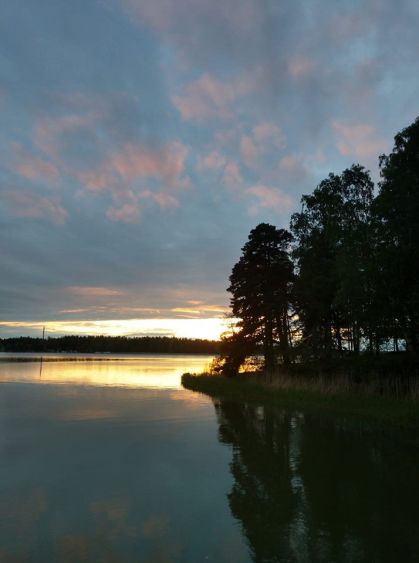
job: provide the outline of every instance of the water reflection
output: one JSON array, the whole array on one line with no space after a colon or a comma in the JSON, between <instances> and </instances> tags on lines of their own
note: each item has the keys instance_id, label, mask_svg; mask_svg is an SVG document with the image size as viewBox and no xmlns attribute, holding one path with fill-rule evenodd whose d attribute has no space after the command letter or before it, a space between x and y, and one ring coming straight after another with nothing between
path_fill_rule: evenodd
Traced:
<instances>
[{"instance_id":1,"label":"water reflection","mask_svg":"<svg viewBox=\"0 0 419 563\"><path fill-rule=\"evenodd\" d=\"M229 450L216 440L217 425L211 401L206 397L183 390L70 385L39 385L7 382L0 387L0 563L115 562L140 563L195 563L199 561L238 563L249 561L246 545L225 501L231 482L228 467Z\"/></svg>"},{"instance_id":2,"label":"water reflection","mask_svg":"<svg viewBox=\"0 0 419 563\"><path fill-rule=\"evenodd\" d=\"M228 500L232 515L240 522L254 562L295 562L299 563L328 562L374 562L419 561L419 513L418 452L409 450L367 429L363 425L343 420L332 420L240 403L214 400L219 427L219 441L232 446L232 457L230 468L234 481Z\"/></svg>"},{"instance_id":3,"label":"water reflection","mask_svg":"<svg viewBox=\"0 0 419 563\"><path fill-rule=\"evenodd\" d=\"M258 563L330 563L419 561L419 456L417 450L407 448L364 424L253 405L218 400L213 403L207 396L179 389L179 375L208 358L177 357L79 362L43 362L40 381L38 363L0 363L0 493L0 562L56 563L85 561L134 562L190 562L245 563L252 560Z\"/></svg>"},{"instance_id":4,"label":"water reflection","mask_svg":"<svg viewBox=\"0 0 419 563\"><path fill-rule=\"evenodd\" d=\"M61 355L37 356L21 354L15 356L14 361L6 361L6 357L0 358L0 382L27 382L43 384L48 383L105 386L119 386L137 388L158 388L181 389L180 378L184 372L199 373L205 371L212 360L212 356L204 355L145 355L132 357L126 356L115 357L102 355L81 356Z\"/></svg>"}]
</instances>

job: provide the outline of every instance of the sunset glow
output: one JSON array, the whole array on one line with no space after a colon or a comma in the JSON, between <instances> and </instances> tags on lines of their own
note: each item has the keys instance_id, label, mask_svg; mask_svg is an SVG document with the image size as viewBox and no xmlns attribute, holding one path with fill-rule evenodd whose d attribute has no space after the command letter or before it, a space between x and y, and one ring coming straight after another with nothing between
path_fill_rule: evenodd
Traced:
<instances>
[{"instance_id":1,"label":"sunset glow","mask_svg":"<svg viewBox=\"0 0 419 563\"><path fill-rule=\"evenodd\" d=\"M88 320L72 321L47 321L43 322L9 321L0 321L0 327L3 334L20 334L34 336L41 336L44 326L46 336L59 336L68 334L81 335L132 336L174 336L182 338L193 338L217 340L223 332L227 329L230 322L223 318L212 318L188 319L134 319L102 320L92 321Z\"/></svg>"},{"instance_id":2,"label":"sunset glow","mask_svg":"<svg viewBox=\"0 0 419 563\"><path fill-rule=\"evenodd\" d=\"M72 2L40 0L23 8L14 0L5 0L2 12L3 32L0 108L2 113L0 164L0 208L2 271L0 290L0 338L22 334L39 335L45 325L48 334L169 334L217 338L224 327L221 318L229 306L228 277L251 228L263 221L285 229L292 213L299 210L301 194L309 193L330 171L340 171L359 160L378 179L378 154L390 151L392 135L417 115L419 74L411 71L418 53L417 18L412 10L370 1L361 14L358 3L322 2L315 8L287 0L281 3L227 0L219 3L209 0L106 0L102 2Z\"/></svg>"}]
</instances>

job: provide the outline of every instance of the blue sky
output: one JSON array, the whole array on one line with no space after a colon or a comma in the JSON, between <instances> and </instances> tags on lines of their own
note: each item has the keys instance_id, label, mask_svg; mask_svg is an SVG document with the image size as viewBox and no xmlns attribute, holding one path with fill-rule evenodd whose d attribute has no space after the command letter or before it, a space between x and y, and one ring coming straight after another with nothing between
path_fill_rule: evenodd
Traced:
<instances>
[{"instance_id":1,"label":"blue sky","mask_svg":"<svg viewBox=\"0 0 419 563\"><path fill-rule=\"evenodd\" d=\"M419 115L419 4L412 0L393 1L191 0L36 0L1 0L0 43L0 169L0 257L0 335L38 333L43 322L55 331L104 330L101 321L130 320L128 333L174 333L172 319L211 319L221 316L228 305L227 279L251 228L263 220L287 228L291 212L298 210L301 194L310 192L330 171L339 172L356 161L366 166L378 180L378 154L391 150L393 135Z\"/></svg>"}]
</instances>

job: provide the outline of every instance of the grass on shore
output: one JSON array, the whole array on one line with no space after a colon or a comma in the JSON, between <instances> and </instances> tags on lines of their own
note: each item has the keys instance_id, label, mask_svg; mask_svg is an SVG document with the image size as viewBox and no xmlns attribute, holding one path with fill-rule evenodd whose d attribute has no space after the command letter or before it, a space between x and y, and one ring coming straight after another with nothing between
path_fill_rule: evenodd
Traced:
<instances>
[{"instance_id":1,"label":"grass on shore","mask_svg":"<svg viewBox=\"0 0 419 563\"><path fill-rule=\"evenodd\" d=\"M236 378L227 378L222 376L204 374L196 375L187 373L182 376L182 385L187 389L223 399L269 404L284 408L297 409L313 412L325 412L331 414L340 414L366 417L379 423L405 430L419 430L419 400L417 395L406 398L394 398L390 396L373 394L367 387L354 390L353 386L346 385L339 381L309 380L302 378L295 378L285 377L270 385L255 376L244 375Z\"/></svg>"}]
</instances>

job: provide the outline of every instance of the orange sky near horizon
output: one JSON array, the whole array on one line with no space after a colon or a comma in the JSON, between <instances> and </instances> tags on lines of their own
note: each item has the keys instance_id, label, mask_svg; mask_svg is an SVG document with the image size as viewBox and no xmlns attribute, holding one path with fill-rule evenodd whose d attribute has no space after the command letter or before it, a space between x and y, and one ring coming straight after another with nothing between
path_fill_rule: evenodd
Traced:
<instances>
[{"instance_id":1,"label":"orange sky near horizon","mask_svg":"<svg viewBox=\"0 0 419 563\"><path fill-rule=\"evenodd\" d=\"M214 317L206 318L181 319L177 318L159 319L133 319L101 320L43 321L0 321L0 329L6 338L12 332L21 335L42 336L43 327L45 327L45 336L78 335L134 336L174 336L182 338L198 338L214 340L218 340L221 334L226 331L231 323L231 319Z\"/></svg>"}]
</instances>

